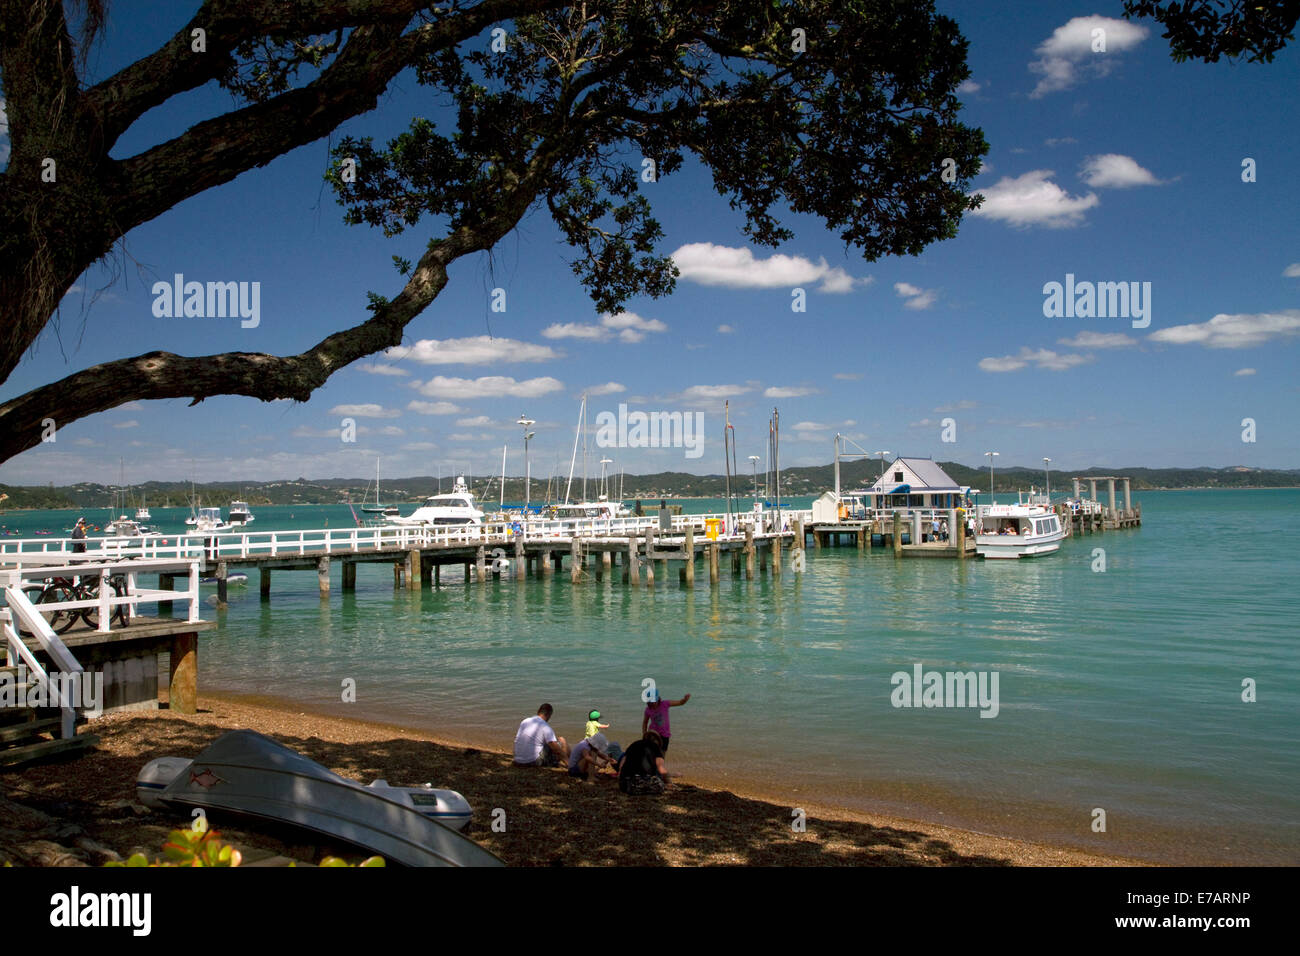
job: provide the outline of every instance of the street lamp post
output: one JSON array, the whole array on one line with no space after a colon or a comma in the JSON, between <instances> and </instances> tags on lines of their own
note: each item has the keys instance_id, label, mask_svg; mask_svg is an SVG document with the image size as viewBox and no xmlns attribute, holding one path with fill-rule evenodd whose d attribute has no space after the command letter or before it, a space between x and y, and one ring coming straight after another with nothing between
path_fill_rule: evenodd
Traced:
<instances>
[{"instance_id":1,"label":"street lamp post","mask_svg":"<svg viewBox=\"0 0 1300 956\"><path fill-rule=\"evenodd\" d=\"M891 453L887 450L882 450L875 453L881 456L882 466L881 476L882 488L883 493L883 481L885 473L885 456Z\"/></svg>"},{"instance_id":2,"label":"street lamp post","mask_svg":"<svg viewBox=\"0 0 1300 956\"><path fill-rule=\"evenodd\" d=\"M994 465L993 458L1000 454L995 451L989 451L985 453L990 459L990 504L995 503L994 492Z\"/></svg>"},{"instance_id":3,"label":"street lamp post","mask_svg":"<svg viewBox=\"0 0 1300 956\"><path fill-rule=\"evenodd\" d=\"M524 510L526 515L529 508L530 502L530 476L531 478L528 442L535 434L527 430L531 425L535 424L535 420L527 419L525 415L521 414L521 418L516 422L523 427L524 435L526 470L525 495L525 506Z\"/></svg>"},{"instance_id":4,"label":"street lamp post","mask_svg":"<svg viewBox=\"0 0 1300 956\"><path fill-rule=\"evenodd\" d=\"M1051 459L1045 456L1043 459L1045 463L1045 474L1046 496L1048 497L1050 505L1050 465Z\"/></svg>"}]
</instances>

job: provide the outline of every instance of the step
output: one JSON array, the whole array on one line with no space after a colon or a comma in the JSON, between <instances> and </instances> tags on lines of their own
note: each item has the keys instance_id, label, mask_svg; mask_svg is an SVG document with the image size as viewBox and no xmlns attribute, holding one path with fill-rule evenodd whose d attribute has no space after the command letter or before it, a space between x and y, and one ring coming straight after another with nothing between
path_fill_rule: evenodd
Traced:
<instances>
[{"instance_id":1,"label":"step","mask_svg":"<svg viewBox=\"0 0 1300 956\"><path fill-rule=\"evenodd\" d=\"M56 733L62 722L60 718L49 718L38 720L28 720L0 726L0 743L22 740L48 732Z\"/></svg>"},{"instance_id":2,"label":"step","mask_svg":"<svg viewBox=\"0 0 1300 956\"><path fill-rule=\"evenodd\" d=\"M92 734L79 734L70 738L57 738L0 750L0 766L12 766L64 752L92 747L99 743L99 738Z\"/></svg>"}]
</instances>

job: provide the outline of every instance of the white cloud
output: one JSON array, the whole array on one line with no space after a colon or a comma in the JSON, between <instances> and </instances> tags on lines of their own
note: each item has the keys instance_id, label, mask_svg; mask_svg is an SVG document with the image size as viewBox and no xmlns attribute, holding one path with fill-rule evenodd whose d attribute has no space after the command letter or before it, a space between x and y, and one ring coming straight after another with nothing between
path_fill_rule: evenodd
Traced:
<instances>
[{"instance_id":1,"label":"white cloud","mask_svg":"<svg viewBox=\"0 0 1300 956\"><path fill-rule=\"evenodd\" d=\"M957 402L937 407L933 410L936 413L944 413L959 410L967 410L977 407L977 402L970 400L962 400Z\"/></svg>"},{"instance_id":2,"label":"white cloud","mask_svg":"<svg viewBox=\"0 0 1300 956\"><path fill-rule=\"evenodd\" d=\"M485 427L494 424L494 420L485 415L481 415L473 417L458 419L455 424L460 427Z\"/></svg>"},{"instance_id":3,"label":"white cloud","mask_svg":"<svg viewBox=\"0 0 1300 956\"><path fill-rule=\"evenodd\" d=\"M548 361L562 356L550 347L511 339L482 335L463 338L442 340L430 339L419 340L411 345L391 348L384 353L386 357L392 360L407 359L424 364L489 364Z\"/></svg>"},{"instance_id":4,"label":"white cloud","mask_svg":"<svg viewBox=\"0 0 1300 956\"><path fill-rule=\"evenodd\" d=\"M1073 137L1061 137L1059 138L1049 138L1044 141L1044 145L1050 148L1054 148L1061 145L1070 145L1077 144L1078 140Z\"/></svg>"},{"instance_id":5,"label":"white cloud","mask_svg":"<svg viewBox=\"0 0 1300 956\"><path fill-rule=\"evenodd\" d=\"M541 377L519 381L508 376L487 376L474 379L436 376L427 382L418 385L418 391L425 396L440 398L458 398L462 399L500 397L511 397L534 398L564 389L563 383L552 377Z\"/></svg>"},{"instance_id":6,"label":"white cloud","mask_svg":"<svg viewBox=\"0 0 1300 956\"><path fill-rule=\"evenodd\" d=\"M118 429L127 429L139 427L139 422L134 419L115 423L111 427Z\"/></svg>"},{"instance_id":7,"label":"white cloud","mask_svg":"<svg viewBox=\"0 0 1300 956\"><path fill-rule=\"evenodd\" d=\"M1286 277L1295 278L1300 277L1300 262L1289 265L1284 271L1283 276Z\"/></svg>"},{"instance_id":8,"label":"white cloud","mask_svg":"<svg viewBox=\"0 0 1300 956\"><path fill-rule=\"evenodd\" d=\"M642 342L647 333L657 333L667 331L667 325L658 319L646 319L635 313L626 311L617 315L601 314L599 324L579 323L554 323L542 331L543 336L552 339L572 338L596 341L605 341L615 337L626 343Z\"/></svg>"},{"instance_id":9,"label":"white cloud","mask_svg":"<svg viewBox=\"0 0 1300 956\"><path fill-rule=\"evenodd\" d=\"M734 333L735 329L729 324L722 324L717 327L717 332L723 334L729 334Z\"/></svg>"},{"instance_id":10,"label":"white cloud","mask_svg":"<svg viewBox=\"0 0 1300 956\"><path fill-rule=\"evenodd\" d=\"M768 387L763 394L765 398L787 398L802 397L819 393L819 389L808 387Z\"/></svg>"},{"instance_id":11,"label":"white cloud","mask_svg":"<svg viewBox=\"0 0 1300 956\"><path fill-rule=\"evenodd\" d=\"M981 88L981 84L971 79L967 79L957 86L956 92L964 94L973 94L978 92Z\"/></svg>"},{"instance_id":12,"label":"white cloud","mask_svg":"<svg viewBox=\"0 0 1300 956\"><path fill-rule=\"evenodd\" d=\"M434 402L411 400L406 407L408 410L427 415L447 415L460 413L464 409L452 403L444 401Z\"/></svg>"},{"instance_id":13,"label":"white cloud","mask_svg":"<svg viewBox=\"0 0 1300 956\"><path fill-rule=\"evenodd\" d=\"M395 366L377 363L363 363L357 367L358 369L367 373L388 376L408 376L411 372Z\"/></svg>"},{"instance_id":14,"label":"white cloud","mask_svg":"<svg viewBox=\"0 0 1300 956\"><path fill-rule=\"evenodd\" d=\"M1243 348L1261 345L1271 340L1300 333L1300 310L1292 309L1273 313L1243 314L1219 314L1204 323L1175 326L1159 330L1149 336L1150 340L1174 344L1200 344L1210 348Z\"/></svg>"},{"instance_id":15,"label":"white cloud","mask_svg":"<svg viewBox=\"0 0 1300 956\"><path fill-rule=\"evenodd\" d=\"M765 259L758 259L751 249L727 247L710 243L695 243L682 246L673 253L672 257L683 278L697 283L735 288L788 288L819 283L819 291L827 293L848 293L856 286L864 286L872 282L870 278L856 279L839 267L830 267L823 257L815 263L805 257L774 254Z\"/></svg>"},{"instance_id":16,"label":"white cloud","mask_svg":"<svg viewBox=\"0 0 1300 956\"><path fill-rule=\"evenodd\" d=\"M589 396L599 396L622 393L626 391L626 387L620 383L610 381L604 384L590 387L585 390Z\"/></svg>"},{"instance_id":17,"label":"white cloud","mask_svg":"<svg viewBox=\"0 0 1300 956\"><path fill-rule=\"evenodd\" d=\"M1125 188L1147 185L1160 185L1161 181L1130 157L1125 155L1112 153L1088 157L1081 166L1080 177L1087 185L1096 188Z\"/></svg>"},{"instance_id":18,"label":"white cloud","mask_svg":"<svg viewBox=\"0 0 1300 956\"><path fill-rule=\"evenodd\" d=\"M378 404L346 404L336 406L330 409L330 414L335 415L370 418L391 418L400 417L401 411L397 409L387 409Z\"/></svg>"},{"instance_id":19,"label":"white cloud","mask_svg":"<svg viewBox=\"0 0 1300 956\"><path fill-rule=\"evenodd\" d=\"M987 357L980 360L979 367L982 371L997 373L1016 371L1025 368L1031 364L1040 369L1056 371L1066 370L1093 361L1091 356L1075 354L1063 354L1047 349L1031 349L1023 346L1018 354L999 357Z\"/></svg>"},{"instance_id":20,"label":"white cloud","mask_svg":"<svg viewBox=\"0 0 1300 956\"><path fill-rule=\"evenodd\" d=\"M925 309L931 306L937 300L937 291L923 289L904 282L899 282L894 285L896 293L906 300L904 304L906 308L918 310Z\"/></svg>"},{"instance_id":21,"label":"white cloud","mask_svg":"<svg viewBox=\"0 0 1300 956\"><path fill-rule=\"evenodd\" d=\"M1049 179L1054 173L1050 170L1033 170L1015 178L1003 177L995 186L979 190L984 197L984 203L972 214L1006 222L1012 226L1023 227L1038 225L1054 228L1066 228L1079 225L1083 220L1083 212L1100 204L1097 197L1093 192L1084 197L1072 196Z\"/></svg>"},{"instance_id":22,"label":"white cloud","mask_svg":"<svg viewBox=\"0 0 1300 956\"><path fill-rule=\"evenodd\" d=\"M1058 339L1058 344L1076 348L1116 348L1132 346L1137 344L1137 340L1123 333L1103 333L1092 331L1082 331L1071 339Z\"/></svg>"},{"instance_id":23,"label":"white cloud","mask_svg":"<svg viewBox=\"0 0 1300 956\"><path fill-rule=\"evenodd\" d=\"M1148 29L1125 20L1092 15L1073 18L1053 31L1052 35L1035 49L1039 59L1029 63L1029 70L1041 76L1030 96L1036 98L1073 87L1085 76L1105 76L1116 64L1115 54L1134 48L1146 38ZM1094 30L1103 30L1104 51L1094 51Z\"/></svg>"},{"instance_id":24,"label":"white cloud","mask_svg":"<svg viewBox=\"0 0 1300 956\"><path fill-rule=\"evenodd\" d=\"M471 433L453 433L447 436L450 441L474 443L478 442L491 441L495 437L490 434L486 433L475 434Z\"/></svg>"},{"instance_id":25,"label":"white cloud","mask_svg":"<svg viewBox=\"0 0 1300 956\"><path fill-rule=\"evenodd\" d=\"M407 443L400 446L402 450L415 451L420 451L435 450L438 446L436 443L424 441Z\"/></svg>"},{"instance_id":26,"label":"white cloud","mask_svg":"<svg viewBox=\"0 0 1300 956\"><path fill-rule=\"evenodd\" d=\"M838 380L851 381L860 380L863 376L859 373L834 373L832 377Z\"/></svg>"},{"instance_id":27,"label":"white cloud","mask_svg":"<svg viewBox=\"0 0 1300 956\"><path fill-rule=\"evenodd\" d=\"M684 401L704 401L728 398L732 396L744 394L752 391L749 387L738 385L724 384L722 385L698 385L689 387L681 393L680 398Z\"/></svg>"},{"instance_id":28,"label":"white cloud","mask_svg":"<svg viewBox=\"0 0 1300 956\"><path fill-rule=\"evenodd\" d=\"M377 433L384 436L402 436L406 433L402 428L392 425L388 425L379 429Z\"/></svg>"},{"instance_id":29,"label":"white cloud","mask_svg":"<svg viewBox=\"0 0 1300 956\"><path fill-rule=\"evenodd\" d=\"M1252 376L1256 374L1256 369L1247 367L1240 369L1234 372L1234 376L1242 377L1247 376Z\"/></svg>"}]
</instances>

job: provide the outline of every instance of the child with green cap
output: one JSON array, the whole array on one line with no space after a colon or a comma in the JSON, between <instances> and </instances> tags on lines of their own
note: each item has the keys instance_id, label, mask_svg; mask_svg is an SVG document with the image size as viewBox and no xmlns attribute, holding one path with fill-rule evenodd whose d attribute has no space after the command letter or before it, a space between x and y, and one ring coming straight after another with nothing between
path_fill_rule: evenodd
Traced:
<instances>
[{"instance_id":1,"label":"child with green cap","mask_svg":"<svg viewBox=\"0 0 1300 956\"><path fill-rule=\"evenodd\" d=\"M601 713L596 710L591 710L589 714L588 720L585 726L585 735L584 739L590 739L603 729L608 729L610 725L603 723L599 723Z\"/></svg>"}]
</instances>

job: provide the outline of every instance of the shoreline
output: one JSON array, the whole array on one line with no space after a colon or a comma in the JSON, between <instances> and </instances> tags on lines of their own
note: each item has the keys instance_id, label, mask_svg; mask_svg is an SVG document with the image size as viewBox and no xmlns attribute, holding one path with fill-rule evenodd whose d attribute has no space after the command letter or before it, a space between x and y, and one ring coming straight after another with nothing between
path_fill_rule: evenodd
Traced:
<instances>
[{"instance_id":1,"label":"shoreline","mask_svg":"<svg viewBox=\"0 0 1300 956\"><path fill-rule=\"evenodd\" d=\"M462 791L475 810L471 837L511 865L820 865L1150 866L1149 861L1044 844L896 816L808 803L805 831L794 831L791 808L745 786L721 788L679 775L664 798L627 798L610 782L579 783L560 770L530 771L511 767L511 754L395 723L309 712L284 702L226 694L202 694L197 715L187 716L164 710L119 713L95 720L85 731L99 735L100 746L78 758L30 765L0 776L0 796L49 812L49 808L79 807L70 821L86 831L93 845L105 845L124 855L138 848L154 854L170 826L157 815L132 810L134 774L151 758L167 754L191 757L223 731L242 726L273 736L335 771L365 783L382 776L399 786L425 782ZM273 833L214 822L234 843L255 853L311 857ZM497 807L505 811L506 833L491 832L492 813ZM6 857L4 833L0 829L0 860Z\"/></svg>"}]
</instances>

